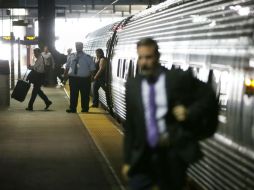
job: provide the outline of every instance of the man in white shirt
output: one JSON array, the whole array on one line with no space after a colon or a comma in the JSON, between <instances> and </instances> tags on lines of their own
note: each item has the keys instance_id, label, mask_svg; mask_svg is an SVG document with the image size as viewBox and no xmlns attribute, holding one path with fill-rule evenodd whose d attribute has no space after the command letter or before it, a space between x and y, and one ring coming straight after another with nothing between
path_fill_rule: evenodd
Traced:
<instances>
[{"instance_id":1,"label":"man in white shirt","mask_svg":"<svg viewBox=\"0 0 254 190\"><path fill-rule=\"evenodd\" d=\"M34 51L34 55L36 59L35 64L33 65L28 65L28 68L32 70L31 72L33 72L33 79L29 78L29 74L28 77L28 81L29 79L32 84L33 82L33 88L31 97L27 107L26 110L31 111L33 111L33 105L37 95L39 95L45 103L46 107L45 108L46 111L52 103L41 89L41 87L44 81L45 73L45 61L42 55L41 56L41 51L39 48L35 48Z\"/></svg>"},{"instance_id":2,"label":"man in white shirt","mask_svg":"<svg viewBox=\"0 0 254 190\"><path fill-rule=\"evenodd\" d=\"M81 108L82 108L81 112L85 113L89 111L89 99L91 84L91 79L92 75L95 70L95 65L91 57L85 53L83 51L83 43L81 42L76 42L76 51L78 52L71 54L71 55L66 65L65 76L65 78L69 77L70 95L70 104L69 109L66 110L67 113L76 113L77 109L76 111L78 101L79 93L80 91L81 97Z\"/></svg>"}]
</instances>

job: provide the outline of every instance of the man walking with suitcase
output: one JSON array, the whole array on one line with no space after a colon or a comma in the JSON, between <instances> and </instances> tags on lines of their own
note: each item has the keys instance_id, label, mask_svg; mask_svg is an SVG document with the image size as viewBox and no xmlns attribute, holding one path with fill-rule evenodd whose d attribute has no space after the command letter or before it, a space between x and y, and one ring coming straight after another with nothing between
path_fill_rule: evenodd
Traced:
<instances>
[{"instance_id":1,"label":"man walking with suitcase","mask_svg":"<svg viewBox=\"0 0 254 190\"><path fill-rule=\"evenodd\" d=\"M32 70L29 74L27 78L31 84L32 82L33 84L33 88L31 97L27 107L26 110L31 111L33 111L33 104L37 96L37 94L42 98L46 105L45 110L47 110L52 103L44 93L41 89L41 87L44 81L45 73L45 63L44 59L41 54L41 50L39 48L35 48L33 52L34 52L34 56L36 57L36 60L34 65L28 65L28 69L30 69Z\"/></svg>"}]
</instances>

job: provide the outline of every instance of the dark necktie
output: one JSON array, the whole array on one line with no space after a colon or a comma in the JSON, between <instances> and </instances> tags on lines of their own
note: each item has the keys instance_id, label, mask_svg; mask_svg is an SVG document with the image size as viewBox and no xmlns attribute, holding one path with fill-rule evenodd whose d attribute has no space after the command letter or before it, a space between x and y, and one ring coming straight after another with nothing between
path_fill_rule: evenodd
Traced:
<instances>
[{"instance_id":1,"label":"dark necktie","mask_svg":"<svg viewBox=\"0 0 254 190\"><path fill-rule=\"evenodd\" d=\"M78 69L79 56L76 56L75 61L74 74L77 75Z\"/></svg>"},{"instance_id":2,"label":"dark necktie","mask_svg":"<svg viewBox=\"0 0 254 190\"><path fill-rule=\"evenodd\" d=\"M158 128L156 118L156 110L155 97L155 93L154 84L149 84L149 118L149 122L147 128L147 136L148 142L150 146L151 147L155 147L158 141L159 137L158 132Z\"/></svg>"}]
</instances>

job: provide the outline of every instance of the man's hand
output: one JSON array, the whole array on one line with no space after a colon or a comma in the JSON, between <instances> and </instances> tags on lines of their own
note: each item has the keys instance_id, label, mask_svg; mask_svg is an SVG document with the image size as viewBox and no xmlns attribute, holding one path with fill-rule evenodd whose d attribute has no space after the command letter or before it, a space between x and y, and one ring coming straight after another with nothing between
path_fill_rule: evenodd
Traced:
<instances>
[{"instance_id":1,"label":"man's hand","mask_svg":"<svg viewBox=\"0 0 254 190\"><path fill-rule=\"evenodd\" d=\"M128 174L130 167L130 165L126 164L124 164L122 168L122 175L124 180L128 181Z\"/></svg>"},{"instance_id":2,"label":"man's hand","mask_svg":"<svg viewBox=\"0 0 254 190\"><path fill-rule=\"evenodd\" d=\"M181 105L178 105L174 107L172 113L173 111L173 114L175 117L177 121L181 122L186 120L187 114L187 108L185 106Z\"/></svg>"}]
</instances>

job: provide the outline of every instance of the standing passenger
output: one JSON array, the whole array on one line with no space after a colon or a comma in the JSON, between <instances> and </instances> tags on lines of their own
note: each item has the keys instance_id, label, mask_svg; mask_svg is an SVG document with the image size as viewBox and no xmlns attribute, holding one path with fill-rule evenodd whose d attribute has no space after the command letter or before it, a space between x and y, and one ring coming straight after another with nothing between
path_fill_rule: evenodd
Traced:
<instances>
[{"instance_id":1,"label":"standing passenger","mask_svg":"<svg viewBox=\"0 0 254 190\"><path fill-rule=\"evenodd\" d=\"M44 93L41 89L41 87L44 81L45 73L45 62L43 57L41 54L41 50L38 48L36 48L32 51L34 51L34 55L36 58L35 64L33 65L28 65L28 68L34 71L34 75L32 77L34 78L29 78L29 74L28 76L28 80L33 83L33 88L31 97L27 107L26 110L31 111L33 111L33 105L35 100L37 96L37 93L44 101L46 106L45 109L46 111L52 103Z\"/></svg>"},{"instance_id":2,"label":"standing passenger","mask_svg":"<svg viewBox=\"0 0 254 190\"><path fill-rule=\"evenodd\" d=\"M42 52L42 55L45 61L45 79L44 84L45 86L49 85L53 82L55 85L56 83L56 77L54 73L55 66L55 62L54 59L47 46L44 47L44 52Z\"/></svg>"},{"instance_id":3,"label":"standing passenger","mask_svg":"<svg viewBox=\"0 0 254 190\"><path fill-rule=\"evenodd\" d=\"M72 52L72 48L68 48L67 51L67 62L65 63L67 63L70 57Z\"/></svg>"},{"instance_id":4,"label":"standing passenger","mask_svg":"<svg viewBox=\"0 0 254 190\"><path fill-rule=\"evenodd\" d=\"M72 52L72 48L68 48L67 50L67 54L66 63L65 62L64 66L65 68L71 56ZM63 85L65 85L68 79L67 77L66 79L67 75L66 74L63 78L63 83L62 81Z\"/></svg>"},{"instance_id":5,"label":"standing passenger","mask_svg":"<svg viewBox=\"0 0 254 190\"><path fill-rule=\"evenodd\" d=\"M104 88L105 84L106 70L107 59L105 58L104 53L102 49L97 49L96 52L96 73L94 77L93 92L93 103L92 107L98 107L99 103L99 95L98 91L100 87Z\"/></svg>"},{"instance_id":6,"label":"standing passenger","mask_svg":"<svg viewBox=\"0 0 254 190\"><path fill-rule=\"evenodd\" d=\"M168 71L162 68L159 63L160 54L158 50L157 42L149 38L141 39L137 44L138 60L138 66L142 73L135 78L128 79L126 86L126 107L127 111L126 120L124 124L125 133L124 140L124 164L122 172L125 178L129 178L129 185L132 190L150 190L154 188L161 190L180 190L184 187L187 167L192 163L200 159L201 153L198 144L198 139L204 138L212 135L216 129L218 109L216 97L211 87L195 78L188 72L177 70Z\"/></svg>"},{"instance_id":7,"label":"standing passenger","mask_svg":"<svg viewBox=\"0 0 254 190\"><path fill-rule=\"evenodd\" d=\"M95 66L93 61L91 57L83 52L83 43L81 42L76 42L76 50L77 52L71 55L66 65L65 76L69 75L70 96L70 105L69 109L66 110L67 113L76 113L77 103L78 103L79 91L81 94L81 103L82 111L80 112L88 112L89 110L89 97L91 85L91 78L92 74L95 70Z\"/></svg>"}]
</instances>

